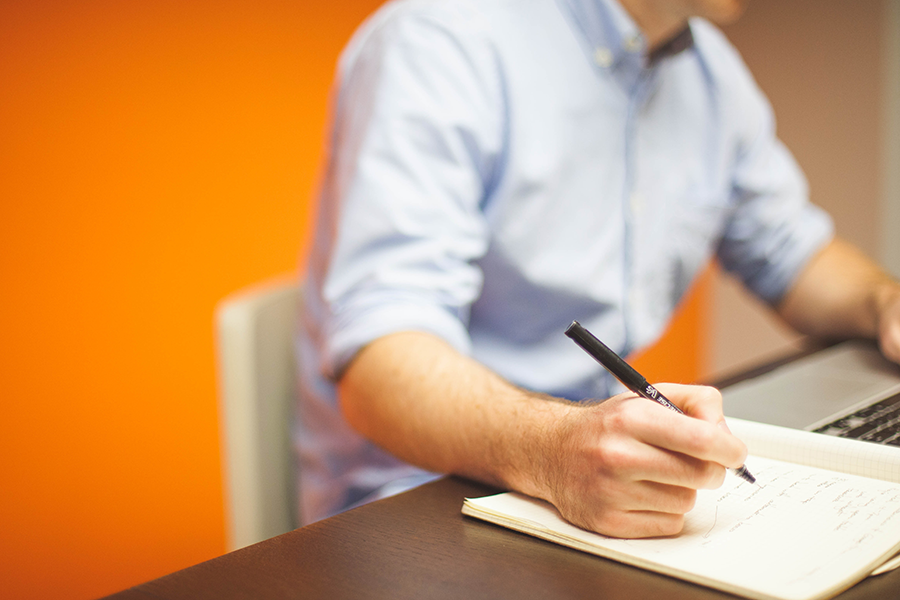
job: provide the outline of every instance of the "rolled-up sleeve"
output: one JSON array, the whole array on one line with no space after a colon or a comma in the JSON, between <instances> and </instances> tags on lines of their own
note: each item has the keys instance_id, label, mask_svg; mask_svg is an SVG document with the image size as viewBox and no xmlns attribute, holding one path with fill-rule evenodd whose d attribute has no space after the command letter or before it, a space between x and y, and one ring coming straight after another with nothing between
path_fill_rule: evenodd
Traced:
<instances>
[{"instance_id":1,"label":"rolled-up sleeve","mask_svg":"<svg viewBox=\"0 0 900 600\"><path fill-rule=\"evenodd\" d=\"M322 192L321 221L327 237L320 241L319 337L322 372L335 378L362 346L388 333L411 330L432 332L466 354L471 350L466 328L469 307L481 291L482 275L475 262L489 246L488 229L482 207L498 176L503 135L501 83L490 48L478 40L477 26L464 36L454 33L453 22L459 14L421 16L408 8L373 25L348 52L343 64L336 104L330 161Z\"/></svg>"},{"instance_id":2,"label":"rolled-up sleeve","mask_svg":"<svg viewBox=\"0 0 900 600\"><path fill-rule=\"evenodd\" d=\"M732 190L736 207L718 249L719 260L725 269L734 273L760 298L771 304L776 304L788 290L811 258L833 238L833 221L823 210L809 202L806 180L791 154L775 135L774 118L769 104L747 75L744 95L740 101L743 111L744 141L737 156Z\"/></svg>"}]
</instances>

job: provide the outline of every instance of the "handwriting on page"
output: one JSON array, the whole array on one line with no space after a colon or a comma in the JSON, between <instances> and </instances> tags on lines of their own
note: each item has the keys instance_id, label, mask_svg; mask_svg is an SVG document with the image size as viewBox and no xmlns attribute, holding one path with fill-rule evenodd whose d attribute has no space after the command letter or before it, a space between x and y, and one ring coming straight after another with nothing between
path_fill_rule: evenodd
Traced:
<instances>
[{"instance_id":1,"label":"handwriting on page","mask_svg":"<svg viewBox=\"0 0 900 600\"><path fill-rule=\"evenodd\" d=\"M683 535L673 539L648 540L641 553L666 554L666 562L675 568L696 570L698 563L712 576L728 571L735 582L763 577L782 588L791 585L801 587L806 579L839 571L851 562L856 564L867 551L867 541L890 525L896 530L900 523L900 490L896 485L837 473L757 458L750 462L761 486L753 486L732 480L719 490L701 494L696 508L688 515ZM752 556L755 567L752 572L741 570L742 556ZM627 541L632 552L642 541Z\"/></svg>"},{"instance_id":2,"label":"handwriting on page","mask_svg":"<svg viewBox=\"0 0 900 600\"><path fill-rule=\"evenodd\" d=\"M767 482L747 492L748 486L732 487L716 496L711 526L704 531L702 545L709 546L718 542L713 534L719 532L734 533L765 517L765 527L773 527L773 521L790 520L792 527L799 511L806 519L815 520L817 533L828 530L837 532L874 519L880 524L896 517L900 512L900 490L884 489L876 491L859 489L848 483L848 477L826 472L803 475L797 478L796 469L789 466L785 471L770 466L759 472L763 477L757 480ZM688 536L695 530L702 530L710 515L698 510L685 532Z\"/></svg>"},{"instance_id":3,"label":"handwriting on page","mask_svg":"<svg viewBox=\"0 0 900 600\"><path fill-rule=\"evenodd\" d=\"M758 457L749 457L747 463L761 485L753 485L731 476L720 489L699 491L695 509L686 515L684 531L675 537L633 540L610 538L581 530L563 521L555 510L538 501L510 497L502 508L531 523L541 523L544 530L559 533L555 539L573 539L593 548L597 553L640 565L659 564L659 569L697 582L712 581L724 582L738 590L759 590L771 596L805 598L814 590L836 586L868 566L874 567L885 551L900 541L900 486L893 483L859 477Z\"/></svg>"}]
</instances>

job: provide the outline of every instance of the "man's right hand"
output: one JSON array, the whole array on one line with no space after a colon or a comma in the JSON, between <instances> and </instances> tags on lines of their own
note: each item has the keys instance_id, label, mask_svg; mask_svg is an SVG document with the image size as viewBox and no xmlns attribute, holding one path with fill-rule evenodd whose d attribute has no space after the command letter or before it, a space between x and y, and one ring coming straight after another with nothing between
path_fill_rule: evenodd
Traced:
<instances>
[{"instance_id":1,"label":"man's right hand","mask_svg":"<svg viewBox=\"0 0 900 600\"><path fill-rule=\"evenodd\" d=\"M399 458L432 471L457 474L548 500L573 524L611 536L640 537L676 534L683 528L683 515L693 507L697 489L718 487L725 476L725 467L739 467L746 456L746 447L726 430L719 391L707 387L660 384L659 389L685 412L684 416L631 393L590 404L571 403L518 389L469 357L463 356L441 340L427 333L403 332L383 337L363 349L348 367L339 384L340 402L345 418L354 429Z\"/></svg>"},{"instance_id":2,"label":"man's right hand","mask_svg":"<svg viewBox=\"0 0 900 600\"><path fill-rule=\"evenodd\" d=\"M747 456L746 446L727 431L722 413L721 394L713 388L660 383L659 389L686 413L682 415L631 393L621 394L598 404L570 406L567 415L555 432L551 451L542 466L547 486L546 498L558 508L564 518L581 527L611 536L628 538L672 535L681 531L685 514L694 506L697 489L712 489L720 486L725 476L725 467L739 467Z\"/></svg>"}]
</instances>

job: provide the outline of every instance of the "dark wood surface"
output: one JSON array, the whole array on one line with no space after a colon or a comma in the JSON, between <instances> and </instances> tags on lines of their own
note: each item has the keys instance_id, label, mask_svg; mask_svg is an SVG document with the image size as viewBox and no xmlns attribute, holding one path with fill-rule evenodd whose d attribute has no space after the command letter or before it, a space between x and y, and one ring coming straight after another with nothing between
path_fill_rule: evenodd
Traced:
<instances>
[{"instance_id":1,"label":"dark wood surface","mask_svg":"<svg viewBox=\"0 0 900 600\"><path fill-rule=\"evenodd\" d=\"M550 543L460 515L463 497L485 495L497 490L457 478L445 478L397 496L366 505L331 518L157 579L109 597L116 600L241 599L347 598L410 599L478 598L635 600L657 598L672 600L705 600L735 598L729 595ZM900 570L864 580L839 597L844 600L900 598Z\"/></svg>"},{"instance_id":2,"label":"dark wood surface","mask_svg":"<svg viewBox=\"0 0 900 600\"><path fill-rule=\"evenodd\" d=\"M391 498L381 500L107 597L116 600L241 599L274 600L304 598L352 599L538 599L542 600L571 599L640 600L644 599L691 600L733 599L733 596L587 554L461 515L463 498L490 494L499 490L450 476ZM900 600L900 569L880 576L867 578L839 596L840 600Z\"/></svg>"}]
</instances>

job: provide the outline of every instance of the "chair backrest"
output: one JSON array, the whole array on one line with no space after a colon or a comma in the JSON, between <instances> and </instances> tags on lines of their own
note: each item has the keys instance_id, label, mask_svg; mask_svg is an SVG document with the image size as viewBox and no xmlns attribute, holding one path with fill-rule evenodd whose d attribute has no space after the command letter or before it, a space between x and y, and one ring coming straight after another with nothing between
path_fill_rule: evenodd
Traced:
<instances>
[{"instance_id":1,"label":"chair backrest","mask_svg":"<svg viewBox=\"0 0 900 600\"><path fill-rule=\"evenodd\" d=\"M300 287L296 281L283 278L268 281L237 292L223 299L216 308L217 355L219 386L219 409L223 457L228 549L233 550L289 531L297 527L296 492L296 470L291 441L291 427L296 385L296 366L294 361L293 334L301 299Z\"/></svg>"}]
</instances>

